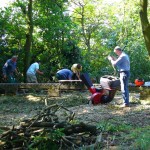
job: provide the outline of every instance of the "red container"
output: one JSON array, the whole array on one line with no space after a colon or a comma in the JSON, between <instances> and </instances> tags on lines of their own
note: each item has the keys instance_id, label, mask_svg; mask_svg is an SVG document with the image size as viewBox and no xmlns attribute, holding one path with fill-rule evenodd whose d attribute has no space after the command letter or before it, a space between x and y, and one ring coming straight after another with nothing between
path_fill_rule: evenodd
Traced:
<instances>
[{"instance_id":1,"label":"red container","mask_svg":"<svg viewBox=\"0 0 150 150\"><path fill-rule=\"evenodd\" d=\"M135 79L134 83L135 83L136 86L140 86L144 85L144 80L142 79Z\"/></svg>"}]
</instances>

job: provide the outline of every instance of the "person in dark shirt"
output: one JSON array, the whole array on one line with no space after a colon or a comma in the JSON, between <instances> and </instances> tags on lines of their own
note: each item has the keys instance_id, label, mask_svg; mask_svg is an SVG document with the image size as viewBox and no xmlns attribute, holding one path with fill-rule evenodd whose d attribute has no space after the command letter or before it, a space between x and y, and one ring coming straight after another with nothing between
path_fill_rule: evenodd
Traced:
<instances>
[{"instance_id":1,"label":"person in dark shirt","mask_svg":"<svg viewBox=\"0 0 150 150\"><path fill-rule=\"evenodd\" d=\"M17 64L17 59L18 57L17 56L13 56L12 58L7 60L2 69L3 73L4 80L10 83L12 83L16 82L14 75L14 73L18 73L16 68Z\"/></svg>"}]
</instances>

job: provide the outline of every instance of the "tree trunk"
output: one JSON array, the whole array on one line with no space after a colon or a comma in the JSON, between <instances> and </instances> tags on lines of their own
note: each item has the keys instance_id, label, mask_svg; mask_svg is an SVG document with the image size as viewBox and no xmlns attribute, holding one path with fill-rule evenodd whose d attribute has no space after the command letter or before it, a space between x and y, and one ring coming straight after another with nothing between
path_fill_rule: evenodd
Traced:
<instances>
[{"instance_id":1,"label":"tree trunk","mask_svg":"<svg viewBox=\"0 0 150 150\"><path fill-rule=\"evenodd\" d=\"M26 36L26 41L24 47L24 55L25 53L24 60L24 82L26 82L26 72L30 64L30 52L32 41L33 26L32 11L32 4L33 0L29 0L28 3L28 8L26 16L27 18L27 28L28 26Z\"/></svg>"},{"instance_id":2,"label":"tree trunk","mask_svg":"<svg viewBox=\"0 0 150 150\"><path fill-rule=\"evenodd\" d=\"M148 0L140 0L140 8L141 6L140 12L140 16L142 28L143 35L145 40L146 47L150 57L150 26L148 18L147 10L148 4Z\"/></svg>"}]
</instances>

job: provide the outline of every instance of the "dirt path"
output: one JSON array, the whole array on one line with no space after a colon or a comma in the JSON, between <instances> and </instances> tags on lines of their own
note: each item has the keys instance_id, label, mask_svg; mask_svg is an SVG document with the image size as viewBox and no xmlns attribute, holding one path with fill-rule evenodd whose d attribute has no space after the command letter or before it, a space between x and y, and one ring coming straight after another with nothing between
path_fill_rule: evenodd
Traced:
<instances>
[{"instance_id":1,"label":"dirt path","mask_svg":"<svg viewBox=\"0 0 150 150\"><path fill-rule=\"evenodd\" d=\"M47 101L49 106L50 105L55 103L62 104L67 107L71 110L75 112L77 120L89 122L96 123L102 120L105 120L114 119L127 122L131 124L139 125L139 126L143 125L147 125L150 124L150 108L149 101L140 101L137 95L138 94L134 94L133 93L131 97L130 95L131 103L130 107L120 108L121 103L122 105L122 100L120 94L116 95L113 101L107 104L99 105L95 105L95 106L88 104L87 103L89 94L88 92L78 93L78 95L75 91L74 93L65 93L60 97L52 98L48 98L43 95L43 96L36 95L18 96L10 96L12 97L5 96L1 96L0 99L0 125L6 126L17 125L21 119L26 118L32 117L34 115L44 107L45 107L45 98Z\"/></svg>"},{"instance_id":2,"label":"dirt path","mask_svg":"<svg viewBox=\"0 0 150 150\"><path fill-rule=\"evenodd\" d=\"M0 126L12 127L13 125L17 126L22 119L28 118L32 117L44 108L46 103L49 105L57 103L62 105L66 107L71 111L75 112L75 116L74 120L78 122L83 122L85 123L97 125L100 130L103 131L103 139L104 137L103 145L103 149L107 149L105 146L108 137L117 138L114 140L111 139L111 143L113 141L113 147L109 144L110 149L119 149L120 142L127 143L129 149L133 144L127 139L121 139L124 134L130 135L130 131L135 132L134 129L138 128L145 129L147 133L147 126L150 130L150 100L143 101L145 100L139 100L139 95L134 93L130 93L130 99L131 103L130 107L121 108L120 106L122 103L122 99L119 92L116 95L113 101L107 104L99 105L94 106L88 103L89 92L78 91L80 92L75 92L69 93L67 92L62 94L61 97L50 98L43 95L32 95L7 96L0 96ZM61 117L65 117L66 113L60 112ZM148 141L149 145L150 145L150 141ZM143 150L148 150L147 148ZM116 148L116 145L119 146ZM107 135L106 133L107 130Z\"/></svg>"}]
</instances>

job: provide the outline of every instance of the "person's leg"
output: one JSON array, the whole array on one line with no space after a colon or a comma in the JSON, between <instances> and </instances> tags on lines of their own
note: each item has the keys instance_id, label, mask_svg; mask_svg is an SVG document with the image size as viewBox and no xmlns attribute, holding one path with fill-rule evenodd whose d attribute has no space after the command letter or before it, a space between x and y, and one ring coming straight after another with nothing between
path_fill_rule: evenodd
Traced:
<instances>
[{"instance_id":1,"label":"person's leg","mask_svg":"<svg viewBox=\"0 0 150 150\"><path fill-rule=\"evenodd\" d=\"M30 83L31 82L30 77L30 75L29 74L25 75L27 76L27 83Z\"/></svg>"},{"instance_id":2,"label":"person's leg","mask_svg":"<svg viewBox=\"0 0 150 150\"><path fill-rule=\"evenodd\" d=\"M128 85L129 77L129 73L126 73L122 72L121 74L120 72L120 76L121 88L122 96L124 101L124 105L129 105L129 94Z\"/></svg>"},{"instance_id":3,"label":"person's leg","mask_svg":"<svg viewBox=\"0 0 150 150\"><path fill-rule=\"evenodd\" d=\"M12 75L14 74L8 74L7 77L7 82L10 83L16 83L16 80L14 76Z\"/></svg>"},{"instance_id":4,"label":"person's leg","mask_svg":"<svg viewBox=\"0 0 150 150\"><path fill-rule=\"evenodd\" d=\"M34 75L28 74L27 77L27 82L30 83L38 83L37 80L36 76Z\"/></svg>"},{"instance_id":5,"label":"person's leg","mask_svg":"<svg viewBox=\"0 0 150 150\"><path fill-rule=\"evenodd\" d=\"M31 82L34 83L38 83L37 78L35 75L32 75L31 78Z\"/></svg>"}]
</instances>

